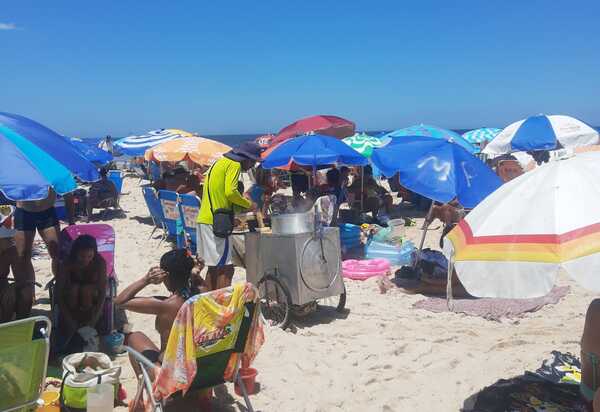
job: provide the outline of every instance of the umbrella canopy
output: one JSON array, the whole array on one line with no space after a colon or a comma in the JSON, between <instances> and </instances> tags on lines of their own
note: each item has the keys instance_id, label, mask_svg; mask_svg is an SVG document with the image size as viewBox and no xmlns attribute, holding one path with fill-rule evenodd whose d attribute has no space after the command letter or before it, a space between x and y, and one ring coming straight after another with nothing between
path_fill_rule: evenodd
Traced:
<instances>
[{"instance_id":1,"label":"umbrella canopy","mask_svg":"<svg viewBox=\"0 0 600 412\"><path fill-rule=\"evenodd\" d=\"M485 148L482 152L492 155L496 155L518 151L553 150L560 146L567 148L594 145L599 143L599 133L591 127L579 120L568 116L560 115L537 115L514 123L502 130Z\"/></svg>"},{"instance_id":2,"label":"umbrella canopy","mask_svg":"<svg viewBox=\"0 0 600 412\"><path fill-rule=\"evenodd\" d=\"M321 165L341 164L348 165L365 165L369 162L366 158L343 142L335 138L321 135L307 135L288 140L276 147L265 159L261 165L265 168L274 168L288 165L291 162L305 166L310 166L314 168Z\"/></svg>"},{"instance_id":3,"label":"umbrella canopy","mask_svg":"<svg viewBox=\"0 0 600 412\"><path fill-rule=\"evenodd\" d=\"M378 148L383 146L390 142L391 139L383 139L376 137L370 136L364 133L357 133L352 136L343 139L342 141L364 156L367 157L371 157L374 148Z\"/></svg>"},{"instance_id":4,"label":"umbrella canopy","mask_svg":"<svg viewBox=\"0 0 600 412\"><path fill-rule=\"evenodd\" d=\"M147 134L126 137L115 142L114 145L122 154L132 156L143 156L146 151L147 150L159 144L178 138L195 136L194 134L178 129L161 129L148 132Z\"/></svg>"},{"instance_id":5,"label":"umbrella canopy","mask_svg":"<svg viewBox=\"0 0 600 412\"><path fill-rule=\"evenodd\" d=\"M418 136L407 136L379 149L375 149L371 160L381 171L385 176L390 177L399 171L401 184L408 189L428 198L444 203L448 202L456 198L465 208L473 208L502 184L501 180L487 165L460 146L441 139Z\"/></svg>"},{"instance_id":6,"label":"umbrella canopy","mask_svg":"<svg viewBox=\"0 0 600 412\"><path fill-rule=\"evenodd\" d=\"M71 137L70 141L73 146L87 159L91 162L96 164L105 165L113 160L113 155L110 153L92 144L89 144L80 139L72 138Z\"/></svg>"},{"instance_id":7,"label":"umbrella canopy","mask_svg":"<svg viewBox=\"0 0 600 412\"><path fill-rule=\"evenodd\" d=\"M552 288L559 270L563 268L584 287L600 292L600 209L597 205L600 201L600 152L589 152L564 160L552 161L516 178L505 184L479 204L448 236L443 249L447 256L454 255L456 272L468 292L475 296L515 298L527 298L545 296Z\"/></svg>"},{"instance_id":8,"label":"umbrella canopy","mask_svg":"<svg viewBox=\"0 0 600 412\"><path fill-rule=\"evenodd\" d=\"M291 124L280 130L275 139L273 139L272 144L276 144L293 137L313 132L318 134L340 138L348 137L355 133L355 123L337 116L327 115L317 115L301 119Z\"/></svg>"},{"instance_id":9,"label":"umbrella canopy","mask_svg":"<svg viewBox=\"0 0 600 412\"><path fill-rule=\"evenodd\" d=\"M265 134L267 135L263 135L256 138L255 141L261 148L265 149L271 146L271 144L273 140L276 136L272 134Z\"/></svg>"},{"instance_id":10,"label":"umbrella canopy","mask_svg":"<svg viewBox=\"0 0 600 412\"><path fill-rule=\"evenodd\" d=\"M231 147L217 141L201 137L187 137L174 139L158 145L150 149L145 152L145 160L161 162L163 161L176 162L188 159L199 165L210 165L222 155L231 150Z\"/></svg>"},{"instance_id":11,"label":"umbrella canopy","mask_svg":"<svg viewBox=\"0 0 600 412\"><path fill-rule=\"evenodd\" d=\"M18 115L6 113L0 113L0 184L0 189L8 199L19 201L45 199L48 195L48 189L53 188L58 195L68 193L76 189L77 185L73 176L85 181L94 181L99 179L99 175L95 165L86 159L71 143L67 138L30 119Z\"/></svg>"},{"instance_id":12,"label":"umbrella canopy","mask_svg":"<svg viewBox=\"0 0 600 412\"><path fill-rule=\"evenodd\" d=\"M480 150L474 146L457 133L449 130L430 125L420 124L421 125L416 125L406 128L393 131L382 136L384 138L402 138L408 136L423 136L446 140L458 144L471 153L476 153Z\"/></svg>"},{"instance_id":13,"label":"umbrella canopy","mask_svg":"<svg viewBox=\"0 0 600 412\"><path fill-rule=\"evenodd\" d=\"M478 128L480 129L475 129L467 132L462 135L463 139L472 144L478 144L491 141L502 131L498 128Z\"/></svg>"}]
</instances>

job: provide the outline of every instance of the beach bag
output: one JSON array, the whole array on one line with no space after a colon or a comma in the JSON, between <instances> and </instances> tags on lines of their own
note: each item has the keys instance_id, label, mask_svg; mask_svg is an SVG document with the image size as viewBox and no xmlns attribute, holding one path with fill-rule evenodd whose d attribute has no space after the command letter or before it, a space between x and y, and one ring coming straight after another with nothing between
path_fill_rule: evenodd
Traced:
<instances>
[{"instance_id":1,"label":"beach bag","mask_svg":"<svg viewBox=\"0 0 600 412\"><path fill-rule=\"evenodd\" d=\"M117 399L121 369L119 366L115 367L110 359L106 354L95 352L83 352L73 354L64 358L63 363L62 384L60 394L60 398L61 410L80 409L85 410L87 406L87 389L100 384L108 384L113 385L115 400Z\"/></svg>"},{"instance_id":2,"label":"beach bag","mask_svg":"<svg viewBox=\"0 0 600 412\"><path fill-rule=\"evenodd\" d=\"M210 186L207 187L208 198L210 206L210 209L213 215L213 232L216 237L223 238L227 238L233 233L234 225L234 214L233 210L221 208L214 210L213 209L210 193ZM212 171L212 166L208 175L208 179L205 184L209 185L210 175Z\"/></svg>"}]
</instances>

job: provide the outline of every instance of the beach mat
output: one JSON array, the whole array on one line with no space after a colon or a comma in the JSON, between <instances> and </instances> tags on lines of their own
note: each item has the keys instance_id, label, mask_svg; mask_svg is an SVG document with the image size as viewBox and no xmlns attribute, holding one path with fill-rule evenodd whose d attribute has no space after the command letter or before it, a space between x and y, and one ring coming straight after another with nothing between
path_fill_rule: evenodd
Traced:
<instances>
[{"instance_id":1,"label":"beach mat","mask_svg":"<svg viewBox=\"0 0 600 412\"><path fill-rule=\"evenodd\" d=\"M567 295L570 289L568 285L561 287L555 287L545 296L539 298L525 299L481 298L453 299L453 312L459 313L463 313L470 316L476 316L491 320L499 321L503 318L514 318L523 316L525 313L534 312L549 304L555 304L559 302L561 298ZM438 313L449 311L446 298L433 297L429 297L415 303L412 307Z\"/></svg>"},{"instance_id":2,"label":"beach mat","mask_svg":"<svg viewBox=\"0 0 600 412\"><path fill-rule=\"evenodd\" d=\"M485 388L467 400L462 410L466 412L500 412L511 411L534 412L549 412L586 411L585 405L579 392L579 385L581 377L581 365L579 359L569 353L563 353L553 350L551 358L543 361L542 366L534 372L527 372L523 375L510 379L502 379L490 386Z\"/></svg>"}]
</instances>

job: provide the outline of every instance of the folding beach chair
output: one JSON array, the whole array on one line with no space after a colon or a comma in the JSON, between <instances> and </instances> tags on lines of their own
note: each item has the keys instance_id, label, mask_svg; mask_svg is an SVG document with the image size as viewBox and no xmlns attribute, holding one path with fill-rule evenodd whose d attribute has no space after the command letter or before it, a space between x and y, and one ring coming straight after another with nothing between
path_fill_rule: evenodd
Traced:
<instances>
[{"instance_id":1,"label":"folding beach chair","mask_svg":"<svg viewBox=\"0 0 600 412\"><path fill-rule=\"evenodd\" d=\"M0 410L5 412L12 411L31 411L40 405L39 401L46 375L49 353L51 324L48 318L40 316L0 324Z\"/></svg>"},{"instance_id":2,"label":"folding beach chair","mask_svg":"<svg viewBox=\"0 0 600 412\"><path fill-rule=\"evenodd\" d=\"M239 372L242 356L251 347L254 351L258 350L263 338L258 306L258 292L251 284L245 283L194 296L187 300L181 308L172 329L163 361L163 367L159 368L140 353L127 346L124 347L138 363L142 372L138 381L138 391L145 392L152 411L165 411L170 399L176 399L182 392L177 390L165 399L157 399L155 391L162 393L170 386L165 384L165 376L178 377L176 384L181 384L181 378L187 371L170 369L165 365L167 361L167 353L175 353L178 358L185 349L180 345L188 340L176 332L187 323L205 325L200 321L219 308L226 308L227 323L223 325L223 319L219 318L214 324L214 331L207 327L208 331L198 335L193 330L193 352L196 358L196 373L188 390L193 391L210 388L228 381L237 383L242 393L248 411L254 412ZM243 287L245 299L240 304L230 307L227 299L231 297L236 287ZM155 383L150 378L149 371L155 371ZM189 365L184 360L182 365ZM261 341L255 347L257 340ZM162 388L159 391L155 386Z\"/></svg>"},{"instance_id":3,"label":"folding beach chair","mask_svg":"<svg viewBox=\"0 0 600 412\"><path fill-rule=\"evenodd\" d=\"M144 199L146 203L155 227L154 228L149 237L150 239L155 232L159 227L163 232L162 236L161 241L165 239L167 235L167 229L165 224L165 220L161 204L159 199L158 194L155 189L150 186L143 186L142 188Z\"/></svg>"},{"instance_id":4,"label":"folding beach chair","mask_svg":"<svg viewBox=\"0 0 600 412\"><path fill-rule=\"evenodd\" d=\"M115 251L115 235L114 230L109 224L80 224L69 226L63 229L60 236L61 250L61 257L65 259L70 250L72 242L78 237L85 234L94 237L97 243L99 253L106 263L107 275L108 281L105 302L103 308L103 312L96 326L97 331L101 335L107 335L111 333L114 328L115 310L115 306L113 301L116 296L118 280L115 271L114 261ZM58 305L54 291L56 284L55 279L52 279L47 286L50 296L52 310L55 315L53 319L55 327L59 327L58 322Z\"/></svg>"},{"instance_id":5,"label":"folding beach chair","mask_svg":"<svg viewBox=\"0 0 600 412\"><path fill-rule=\"evenodd\" d=\"M200 200L198 197L191 195L183 194L179 196L178 207L184 233L183 232L184 240L184 246L188 247L195 255L197 242L196 235L196 221L200 208Z\"/></svg>"},{"instance_id":6,"label":"folding beach chair","mask_svg":"<svg viewBox=\"0 0 600 412\"><path fill-rule=\"evenodd\" d=\"M122 192L123 180L123 173L119 170L109 170L107 176L109 180L113 182L116 188L119 195L120 196Z\"/></svg>"},{"instance_id":7,"label":"folding beach chair","mask_svg":"<svg viewBox=\"0 0 600 412\"><path fill-rule=\"evenodd\" d=\"M178 195L175 191L159 190L158 195L164 218L164 223L167 230L169 238L170 237L176 238L178 234L177 222L180 218L179 210L177 205L178 199Z\"/></svg>"}]
</instances>

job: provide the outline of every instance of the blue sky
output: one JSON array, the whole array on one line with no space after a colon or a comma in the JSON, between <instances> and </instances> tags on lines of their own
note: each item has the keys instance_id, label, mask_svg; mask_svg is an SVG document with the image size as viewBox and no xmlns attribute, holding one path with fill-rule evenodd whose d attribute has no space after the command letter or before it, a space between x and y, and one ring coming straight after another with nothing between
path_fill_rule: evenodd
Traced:
<instances>
[{"instance_id":1,"label":"blue sky","mask_svg":"<svg viewBox=\"0 0 600 412\"><path fill-rule=\"evenodd\" d=\"M4 0L0 8L0 110L26 115L68 135L90 137L109 133L118 136L164 127L177 127L205 134L250 133L276 131L298 118L313 114L335 114L354 120L360 129L393 129L424 122L450 128L467 128L485 125L500 127L534 113L569 114L600 126L600 2L459 0L455 1L255 1L251 2L157 1L74 1Z\"/></svg>"}]
</instances>

